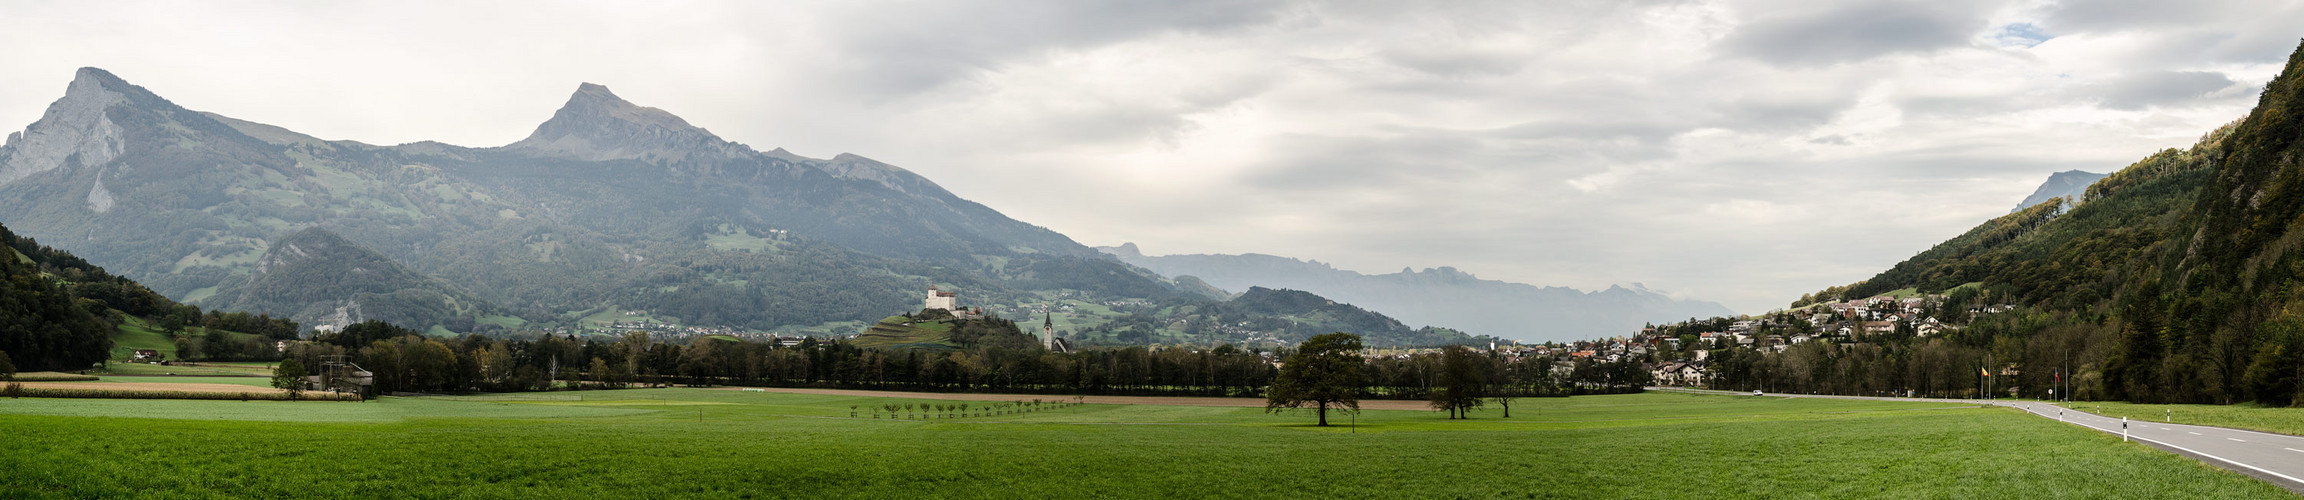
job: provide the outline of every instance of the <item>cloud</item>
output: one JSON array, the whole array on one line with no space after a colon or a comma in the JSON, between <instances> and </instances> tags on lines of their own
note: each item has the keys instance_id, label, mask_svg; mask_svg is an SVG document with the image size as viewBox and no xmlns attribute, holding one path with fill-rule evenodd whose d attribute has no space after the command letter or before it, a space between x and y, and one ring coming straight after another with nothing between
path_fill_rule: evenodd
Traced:
<instances>
[{"instance_id":1,"label":"cloud","mask_svg":"<svg viewBox=\"0 0 2304 500\"><path fill-rule=\"evenodd\" d=\"M0 61L0 123L30 124L80 65L102 66L181 104L327 137L389 143L428 139L481 146L512 142L549 116L578 81L605 83L630 100L672 112L731 140L819 157L851 151L902 166L1011 216L1099 245L1133 241L1162 252L1282 254L1369 272L1451 265L1486 278L1595 289L1630 281L1756 313L1810 291L1857 281L2006 210L2054 170L2108 171L2237 118L2297 43L2298 1L2182 3L1660 0L1635 2L856 2L620 4L286 3L104 5L0 3L0 44L28 48Z\"/></svg>"},{"instance_id":2,"label":"cloud","mask_svg":"<svg viewBox=\"0 0 2304 500\"><path fill-rule=\"evenodd\" d=\"M2220 73L2197 71L2150 71L2125 76L2100 85L2102 103L2105 107L2120 110L2141 110L2147 107L2190 103L2218 91L2232 87L2238 83Z\"/></svg>"},{"instance_id":3,"label":"cloud","mask_svg":"<svg viewBox=\"0 0 2304 500\"><path fill-rule=\"evenodd\" d=\"M1984 12L1961 2L1925 2L1879 1L1875 2L1799 2L1770 9L1757 9L1741 27L1719 43L1727 53L1787 66L1812 66L1858 62L1890 54L1921 53L1967 45L1973 34L1984 27Z\"/></svg>"}]
</instances>

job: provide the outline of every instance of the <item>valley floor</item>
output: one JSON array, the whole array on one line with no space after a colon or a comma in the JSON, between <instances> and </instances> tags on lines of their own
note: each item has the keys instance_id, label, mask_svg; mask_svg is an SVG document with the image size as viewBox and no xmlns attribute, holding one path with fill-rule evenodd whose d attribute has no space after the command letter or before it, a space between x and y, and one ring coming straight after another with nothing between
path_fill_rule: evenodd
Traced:
<instances>
[{"instance_id":1,"label":"valley floor","mask_svg":"<svg viewBox=\"0 0 2304 500\"><path fill-rule=\"evenodd\" d=\"M1430 411L1370 410L1330 428L1313 427L1308 412L1272 415L1244 407L1092 404L960 418L891 418L873 407L931 400L705 389L654 389L465 397L390 398L360 403L121 400L0 399L0 497L230 496L235 497L1007 497L1582 497L1615 498L1822 497L2115 497L2270 498L2289 496L2276 486L2110 436L2001 408L1938 402L1851 401L1660 393L1522 400L1508 420L1493 408L1456 422Z\"/></svg>"}]
</instances>

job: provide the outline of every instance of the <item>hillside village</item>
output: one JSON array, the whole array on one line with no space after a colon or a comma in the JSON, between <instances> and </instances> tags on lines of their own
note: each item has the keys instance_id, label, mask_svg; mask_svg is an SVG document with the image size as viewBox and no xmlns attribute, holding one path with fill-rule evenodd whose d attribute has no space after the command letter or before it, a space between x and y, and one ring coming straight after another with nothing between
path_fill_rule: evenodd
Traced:
<instances>
[{"instance_id":1,"label":"hillside village","mask_svg":"<svg viewBox=\"0 0 2304 500\"><path fill-rule=\"evenodd\" d=\"M1758 353L1782 353L1793 346L1809 342L1827 342L1845 345L1870 344L1887 340L1928 338L1959 332L1974 319L2015 310L2013 305L1976 303L1972 295L1914 294L1907 296L1888 295L1822 303L1756 316L1697 320L1645 327L1630 336L1577 342L1490 346L1490 351L1511 361L1531 357L1549 361L1554 376L1564 378L1579 365L1637 363L1650 377L1654 386L1708 387L1717 370L1714 357L1733 352ZM1437 349L1370 351L1370 358L1405 358Z\"/></svg>"}]
</instances>

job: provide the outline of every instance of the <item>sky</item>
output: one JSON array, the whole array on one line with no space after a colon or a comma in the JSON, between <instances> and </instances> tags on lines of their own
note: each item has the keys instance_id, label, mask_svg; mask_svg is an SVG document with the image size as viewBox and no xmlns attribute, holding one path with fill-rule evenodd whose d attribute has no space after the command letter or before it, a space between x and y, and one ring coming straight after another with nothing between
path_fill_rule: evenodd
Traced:
<instances>
[{"instance_id":1,"label":"sky","mask_svg":"<svg viewBox=\"0 0 2304 500\"><path fill-rule=\"evenodd\" d=\"M2208 131L2243 116L2304 35L2304 1L1446 1L1425 2L870 2L0 2L0 129L19 130L61 96L76 67L98 66L186 107L279 126L324 138L386 145L429 140L479 148L513 143L550 117L582 81L603 84L634 103L664 109L733 142L820 158L851 152L910 169L962 196L1094 246L1136 242L1147 254L1262 253L1313 260L1372 274L1449 265L1484 278L1594 290L1629 283L1754 314L1783 306L1807 292L1860 280L2011 208L2057 170L2115 171L2159 149L2188 147Z\"/></svg>"}]
</instances>

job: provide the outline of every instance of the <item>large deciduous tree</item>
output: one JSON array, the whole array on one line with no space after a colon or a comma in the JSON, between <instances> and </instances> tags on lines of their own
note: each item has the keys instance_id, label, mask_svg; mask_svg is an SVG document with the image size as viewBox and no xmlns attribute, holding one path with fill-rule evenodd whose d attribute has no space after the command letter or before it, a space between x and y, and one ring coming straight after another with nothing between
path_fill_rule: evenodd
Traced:
<instances>
[{"instance_id":1,"label":"large deciduous tree","mask_svg":"<svg viewBox=\"0 0 2304 500\"><path fill-rule=\"evenodd\" d=\"M282 360L276 367L270 384L274 387L288 391L292 400L299 397L305 386L305 378L308 374L302 363L293 357Z\"/></svg>"},{"instance_id":2,"label":"large deciduous tree","mask_svg":"<svg viewBox=\"0 0 2304 500\"><path fill-rule=\"evenodd\" d=\"M1489 378L1485 359L1463 345L1450 345L1443 348L1437 386L1430 394L1430 403L1433 409L1450 412L1450 419L1468 418L1468 412L1482 405Z\"/></svg>"},{"instance_id":3,"label":"large deciduous tree","mask_svg":"<svg viewBox=\"0 0 2304 500\"><path fill-rule=\"evenodd\" d=\"M1268 392L1267 413L1310 406L1316 409L1319 426L1328 426L1327 415L1332 408L1355 412L1359 411L1358 398L1363 383L1361 372L1363 361L1359 353L1363 348L1360 336L1339 332L1315 336L1300 344L1296 353L1285 360L1279 373Z\"/></svg>"}]
</instances>

